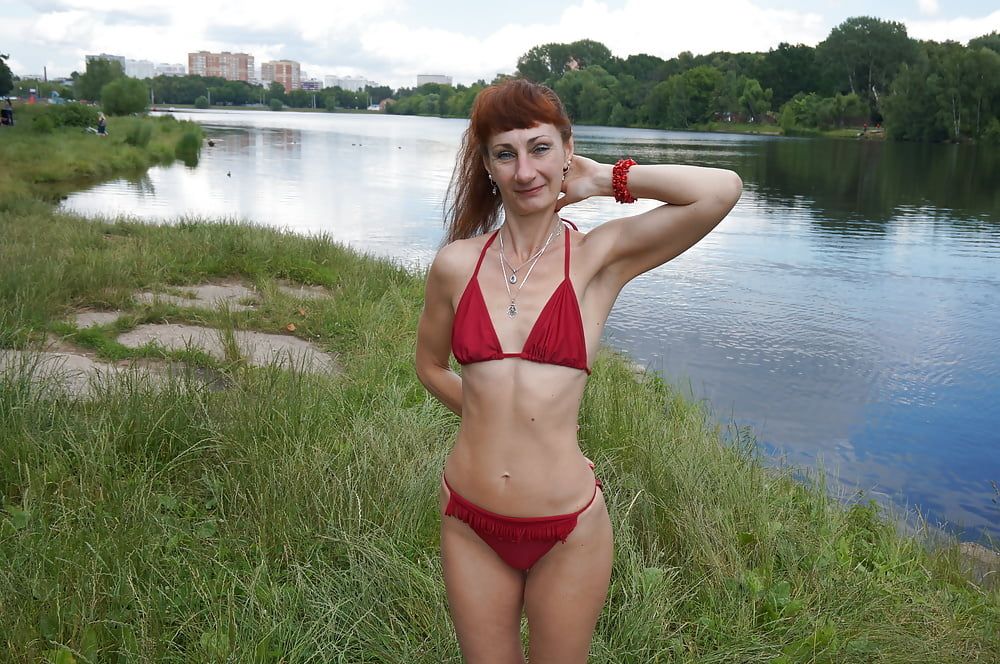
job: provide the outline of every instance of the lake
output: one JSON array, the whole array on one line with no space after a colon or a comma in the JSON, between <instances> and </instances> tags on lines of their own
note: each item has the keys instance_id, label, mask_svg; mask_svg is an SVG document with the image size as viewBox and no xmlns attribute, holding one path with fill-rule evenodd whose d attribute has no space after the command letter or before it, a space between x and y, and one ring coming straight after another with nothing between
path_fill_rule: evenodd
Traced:
<instances>
[{"instance_id":1,"label":"lake","mask_svg":"<svg viewBox=\"0 0 1000 664\"><path fill-rule=\"evenodd\" d=\"M707 238L679 258L634 280L623 292L608 321L605 342L710 405L715 416L730 428L750 426L772 462L827 470L836 475L845 494L861 490L866 497L919 513L967 539L1000 538L1000 181L1000 151L973 146L896 144L868 141L784 138L576 126L576 152L606 162L630 155L640 163L682 163L733 168L744 180L744 195L734 210ZM174 115L201 123L216 146L204 148L199 166L156 167L138 179L112 181L69 196L62 207L90 216L127 216L169 224L181 218L237 218L329 238L417 269L428 266L443 236L442 205L465 120L373 115L239 111L184 112ZM586 231L605 220L652 207L648 200L626 208L602 198L568 207L562 214Z\"/></svg>"}]
</instances>

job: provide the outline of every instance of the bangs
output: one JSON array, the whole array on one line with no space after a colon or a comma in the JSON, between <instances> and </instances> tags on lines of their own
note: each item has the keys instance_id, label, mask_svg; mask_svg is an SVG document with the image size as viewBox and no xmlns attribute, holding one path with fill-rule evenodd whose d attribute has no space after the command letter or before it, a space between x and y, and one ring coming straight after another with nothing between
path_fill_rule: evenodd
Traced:
<instances>
[{"instance_id":1,"label":"bangs","mask_svg":"<svg viewBox=\"0 0 1000 664\"><path fill-rule=\"evenodd\" d=\"M525 129L541 124L550 124L556 127L565 142L572 136L570 122L559 99L553 91L546 87L525 80L517 79L484 89L475 99L470 121L470 128L484 147L492 135L515 129Z\"/></svg>"}]
</instances>

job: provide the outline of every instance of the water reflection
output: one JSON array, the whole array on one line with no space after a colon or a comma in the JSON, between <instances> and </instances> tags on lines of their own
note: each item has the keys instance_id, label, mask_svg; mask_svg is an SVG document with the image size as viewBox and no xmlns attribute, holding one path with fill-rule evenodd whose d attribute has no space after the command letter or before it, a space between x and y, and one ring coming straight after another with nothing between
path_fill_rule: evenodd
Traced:
<instances>
[{"instance_id":1,"label":"water reflection","mask_svg":"<svg viewBox=\"0 0 1000 664\"><path fill-rule=\"evenodd\" d=\"M1000 409L994 404L1000 388L1000 275L995 267L1000 256L1000 190L994 181L998 155L968 146L929 146L578 127L577 151L607 162L629 154L644 162L678 162L733 168L745 179L745 195L728 219L693 250L632 282L624 291L609 320L606 341L711 403L721 420L753 425L767 449L795 464L823 463L840 474L845 484L890 497L901 505L918 505L932 518L966 526L967 537L984 528L1000 538L1000 510L992 502L991 480L1000 480ZM69 198L67 208L91 214L126 214L170 223L181 216L243 218L304 233L323 232L354 247L416 266L427 266L442 236L442 203L465 121L328 114L197 113L217 145L203 149L199 168L153 168L142 181L109 183ZM564 214L586 230L623 213L623 207L602 198L569 207ZM655 204L641 200L629 213L651 208Z\"/></svg>"}]
</instances>

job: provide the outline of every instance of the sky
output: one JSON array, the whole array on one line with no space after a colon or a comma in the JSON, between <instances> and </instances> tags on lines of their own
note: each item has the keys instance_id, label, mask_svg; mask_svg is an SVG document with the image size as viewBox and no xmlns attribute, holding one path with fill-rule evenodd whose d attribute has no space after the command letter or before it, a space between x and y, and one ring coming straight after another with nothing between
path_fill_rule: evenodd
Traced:
<instances>
[{"instance_id":1,"label":"sky","mask_svg":"<svg viewBox=\"0 0 1000 664\"><path fill-rule=\"evenodd\" d=\"M911 38L966 42L971 38L1000 29L1000 0L811 0L506 0L486 3L467 0L326 0L319 2L259 0L4 0L0 6L0 53L10 54L8 64L17 76L40 74L45 66L50 79L85 69L85 54L107 53L138 59L187 65L187 52L200 50L246 52L254 56L258 71L261 62L285 58L299 61L308 76L360 76L392 87L415 86L417 74L450 74L456 84L492 79L498 73L514 73L518 57L535 45L589 38L603 43L619 58L643 52L668 59L685 50L697 54L715 51L767 51L782 42L816 45L847 17L868 15L904 23Z\"/></svg>"}]
</instances>

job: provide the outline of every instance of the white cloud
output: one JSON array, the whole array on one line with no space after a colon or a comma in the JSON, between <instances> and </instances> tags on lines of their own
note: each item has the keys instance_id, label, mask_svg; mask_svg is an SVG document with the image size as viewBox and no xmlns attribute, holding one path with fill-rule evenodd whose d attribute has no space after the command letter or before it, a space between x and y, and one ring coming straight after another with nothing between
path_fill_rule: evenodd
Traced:
<instances>
[{"instance_id":1,"label":"white cloud","mask_svg":"<svg viewBox=\"0 0 1000 664\"><path fill-rule=\"evenodd\" d=\"M363 32L362 46L370 57L384 60L398 76L405 76L401 84L412 85L415 73L436 72L452 74L457 81L470 82L478 78L490 79L498 72L513 72L519 56L535 45L591 39L604 43L617 57L646 53L668 59L685 50L697 53L717 51L765 51L781 42L816 44L825 37L827 31L820 14L762 9L747 0L719 0L713 3L667 2L660 0L630 0L620 9L610 9L606 4L592 0L584 0L579 4L569 5L555 25L528 25L508 24L481 40L454 32L431 28L413 29L396 22L375 23Z\"/></svg>"},{"instance_id":2,"label":"white cloud","mask_svg":"<svg viewBox=\"0 0 1000 664\"><path fill-rule=\"evenodd\" d=\"M523 18L527 14L510 12L516 18L504 25L500 13L471 4L464 15L481 26L484 14L495 20L496 29L488 33L436 26L417 0L328 0L322 4L276 4L271 0L173 0L107 0L97 5L90 0L48 0L34 18L15 18L0 20L0 42L33 72L48 64L50 75L63 75L84 68L84 54L106 52L137 59L186 63L188 52L203 49L251 52L257 63L286 56L301 61L312 76L334 73L360 75L396 87L413 85L417 73L446 73L462 84L515 70L518 57L535 45L588 38L605 43L617 57L646 53L668 59L685 50L698 54L714 51L766 51L783 41L814 45L827 36L834 20L817 12L769 9L756 5L754 0L626 0L618 6L596 0L569 0L555 20L545 22ZM904 20L912 37L962 41L1000 28L1000 11L983 18ZM917 0L922 11L938 6L937 0ZM422 24L401 17L419 16Z\"/></svg>"},{"instance_id":3,"label":"white cloud","mask_svg":"<svg viewBox=\"0 0 1000 664\"><path fill-rule=\"evenodd\" d=\"M918 6L920 13L928 16L932 16L938 13L939 9L939 4L938 0L918 0Z\"/></svg>"},{"instance_id":4,"label":"white cloud","mask_svg":"<svg viewBox=\"0 0 1000 664\"><path fill-rule=\"evenodd\" d=\"M1000 31L1000 9L982 18L959 17L951 19L927 20L903 20L907 27L907 33L911 38L943 42L949 40L965 43L970 39L995 31Z\"/></svg>"}]
</instances>

